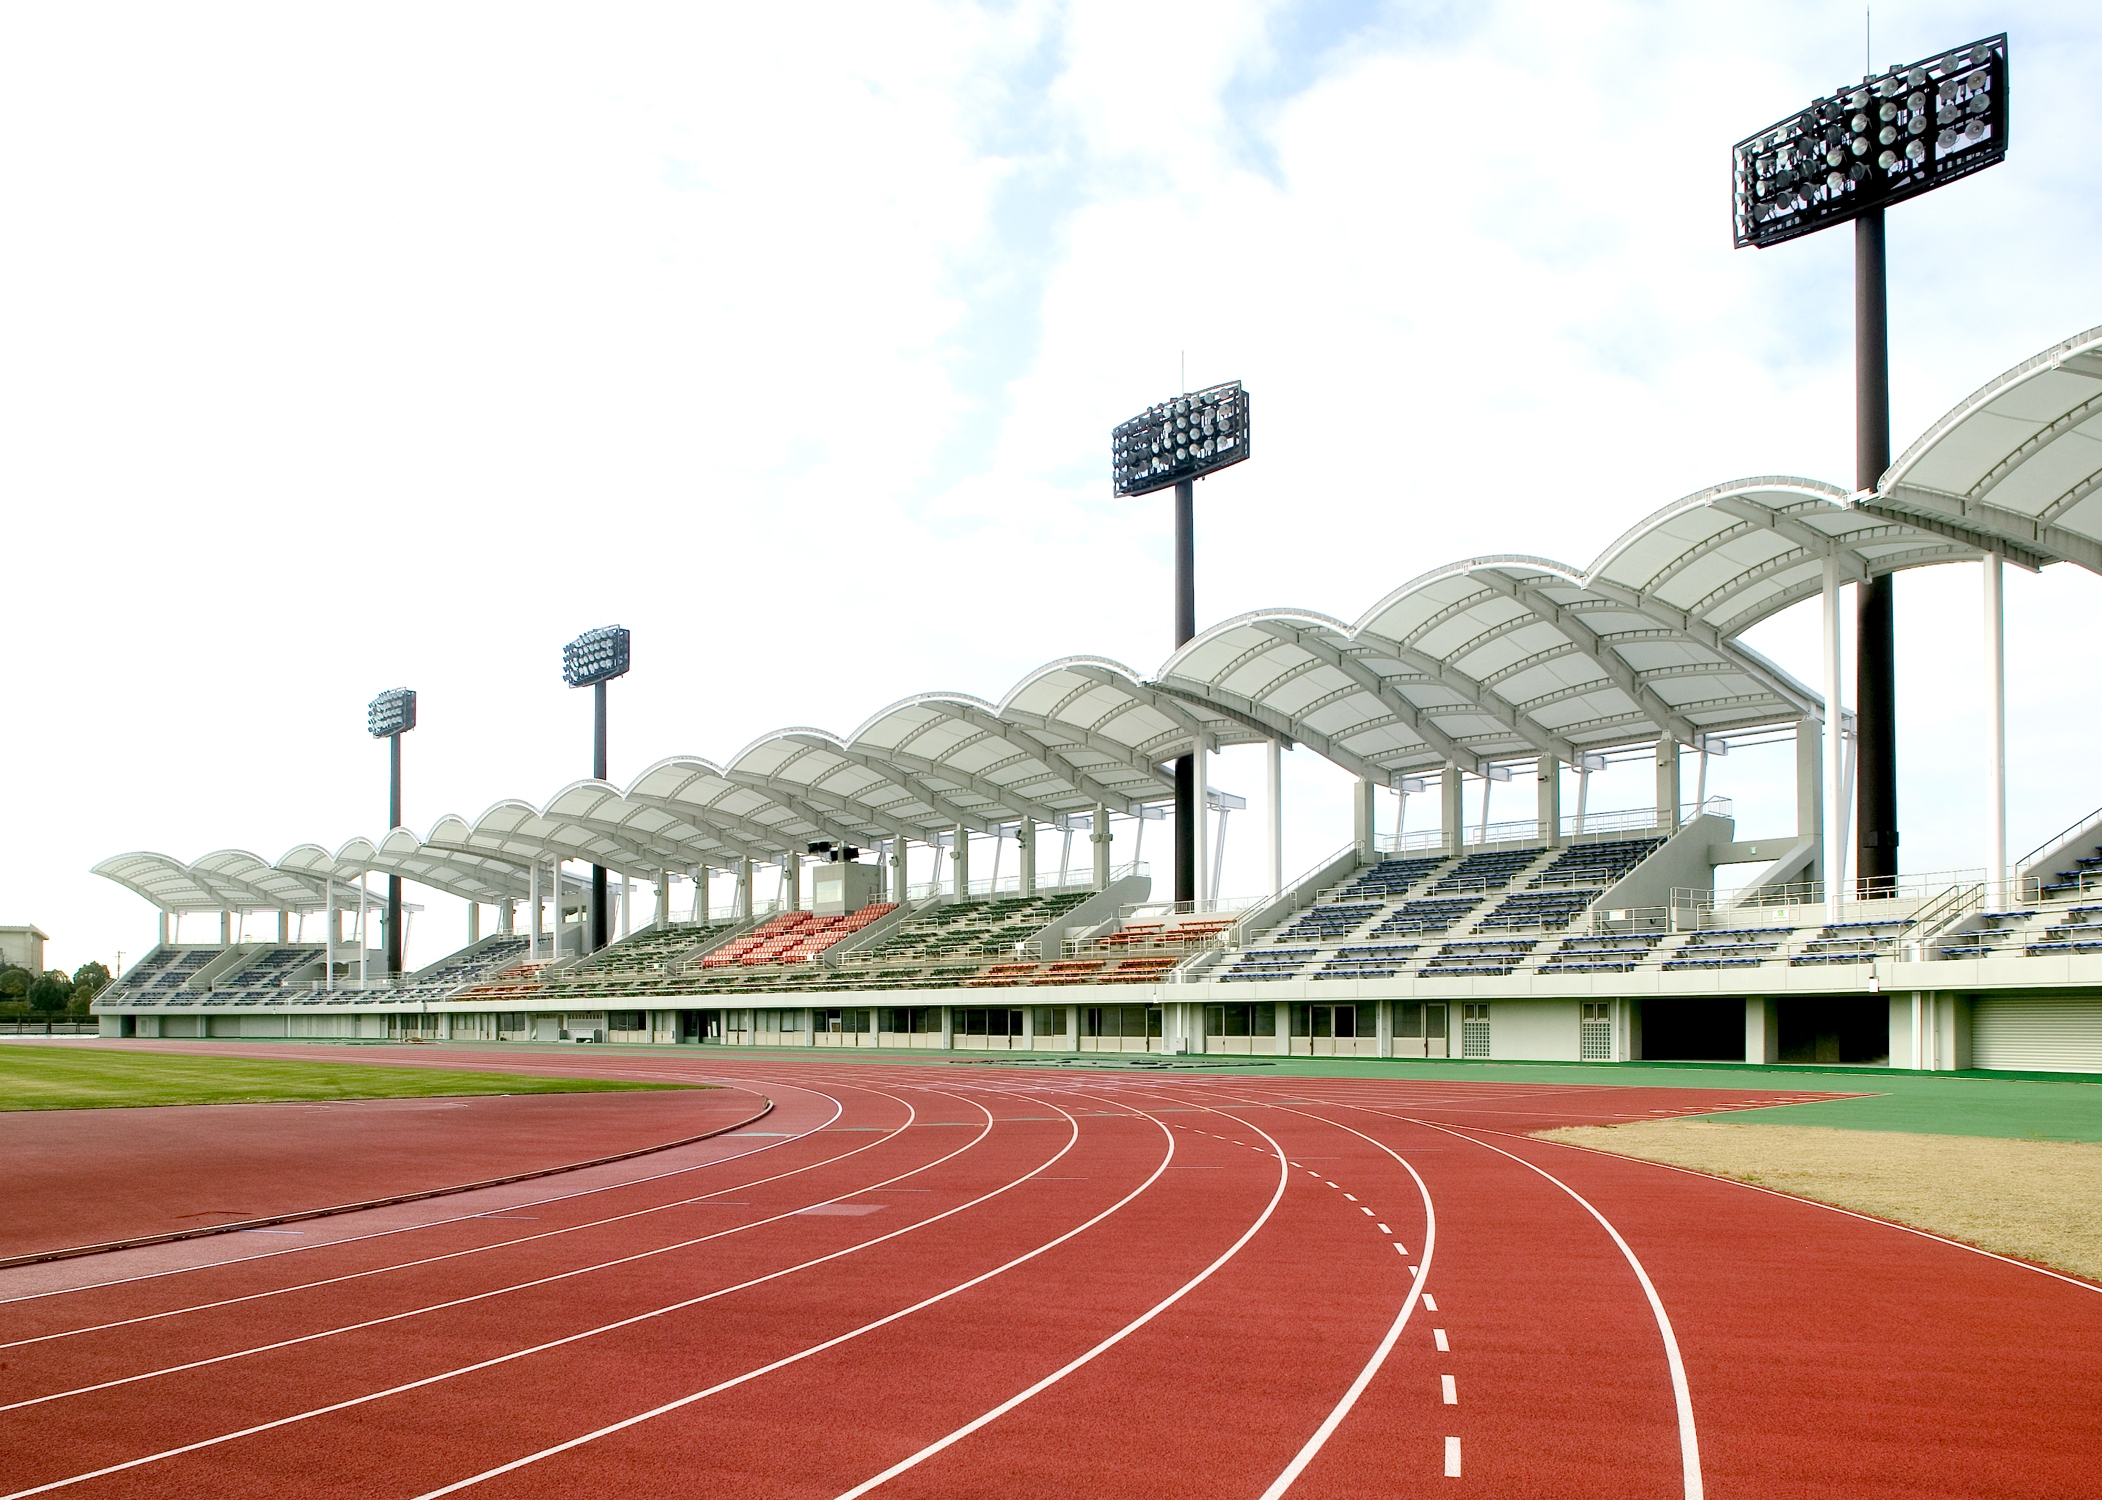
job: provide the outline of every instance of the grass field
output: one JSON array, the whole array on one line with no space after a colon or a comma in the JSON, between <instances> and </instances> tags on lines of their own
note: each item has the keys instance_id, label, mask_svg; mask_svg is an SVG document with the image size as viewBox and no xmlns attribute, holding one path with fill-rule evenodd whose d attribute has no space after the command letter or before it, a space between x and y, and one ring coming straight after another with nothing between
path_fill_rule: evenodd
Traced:
<instances>
[{"instance_id":1,"label":"grass field","mask_svg":"<svg viewBox=\"0 0 2102 1500\"><path fill-rule=\"evenodd\" d=\"M133 1052L99 1052L83 1047L0 1045L0 1111L51 1110L198 1104L650 1090L681 1087L675 1084L445 1070L377 1064L291 1061Z\"/></svg>"},{"instance_id":2,"label":"grass field","mask_svg":"<svg viewBox=\"0 0 2102 1500\"><path fill-rule=\"evenodd\" d=\"M1542 1138L1688 1168L1875 1215L1986 1249L2102 1280L2102 1225L2094 1206L2102 1201L2102 1145L2082 1142L1743 1124L1744 1115L1726 1121L1672 1120L1541 1132Z\"/></svg>"}]
</instances>

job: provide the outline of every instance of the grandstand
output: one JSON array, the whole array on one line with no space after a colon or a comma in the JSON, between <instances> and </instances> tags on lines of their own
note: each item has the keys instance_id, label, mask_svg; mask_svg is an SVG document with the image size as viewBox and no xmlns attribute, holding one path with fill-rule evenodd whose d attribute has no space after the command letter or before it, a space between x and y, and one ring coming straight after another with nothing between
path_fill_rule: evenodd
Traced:
<instances>
[{"instance_id":1,"label":"grandstand","mask_svg":"<svg viewBox=\"0 0 2102 1500\"><path fill-rule=\"evenodd\" d=\"M1756 478L1706 488L1639 521L1585 568L1506 554L1419 576L1352 622L1299 610L1257 610L1211 626L1148 674L1091 656L1057 659L993 702L949 693L910 696L843 736L798 727L760 738L727 764L673 755L622 787L596 780L330 850L307 843L275 861L227 849L190 862L138 851L95 867L159 909L163 941L96 1001L110 1035L413 1037L495 1040L1609 1061L1670 1058L2102 1071L2102 815L2082 820L2023 860L1862 888L1845 873L1831 697L1743 644L1745 631L1850 580L1951 563L2102 566L2102 330L2069 339L1983 386L1859 494L1807 479ZM1256 900L1161 903L1143 865L1111 866L1111 829L1173 801L1168 761L1197 749L1253 744L1317 755L1356 780L1349 844L1294 881L1275 866ZM471 903L470 943L415 975L386 975L365 935L371 877L393 875ZM1794 745L1793 825L1739 830L1730 802L1685 785L1685 764L1731 742ZM650 921L594 953L583 952L583 866L645 888ZM1564 784L1609 757L1655 773L1641 806L1565 809ZM1523 779L1536 786L1527 818L1495 824L1461 816L1470 789ZM1405 835L1376 828L1377 789L1432 785L1437 815ZM275 912L275 942L246 941L245 916ZM180 928L216 914L217 942L183 943ZM1720 869L1750 876L1718 896Z\"/></svg>"}]
</instances>

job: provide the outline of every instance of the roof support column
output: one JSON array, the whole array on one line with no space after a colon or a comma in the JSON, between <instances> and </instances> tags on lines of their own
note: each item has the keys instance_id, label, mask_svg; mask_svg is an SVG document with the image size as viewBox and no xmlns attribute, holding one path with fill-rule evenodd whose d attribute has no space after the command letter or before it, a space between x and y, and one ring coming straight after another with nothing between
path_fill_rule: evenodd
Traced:
<instances>
[{"instance_id":1,"label":"roof support column","mask_svg":"<svg viewBox=\"0 0 2102 1500\"><path fill-rule=\"evenodd\" d=\"M467 941L470 945L479 941L481 936L481 904L477 901L469 901L466 912L467 922L466 935Z\"/></svg>"},{"instance_id":2,"label":"roof support column","mask_svg":"<svg viewBox=\"0 0 2102 1500\"><path fill-rule=\"evenodd\" d=\"M909 840L901 836L893 837L889 862L890 874L889 900L903 906L909 898Z\"/></svg>"},{"instance_id":3,"label":"roof support column","mask_svg":"<svg viewBox=\"0 0 2102 1500\"><path fill-rule=\"evenodd\" d=\"M1024 897L1034 897L1037 891L1036 855L1037 851L1036 824L1033 818L1025 814L1017 821L1017 838L1019 870L1018 893Z\"/></svg>"},{"instance_id":4,"label":"roof support column","mask_svg":"<svg viewBox=\"0 0 2102 1500\"><path fill-rule=\"evenodd\" d=\"M960 902L968 899L970 894L969 849L969 832L960 822L953 831L952 866L953 898Z\"/></svg>"},{"instance_id":5,"label":"roof support column","mask_svg":"<svg viewBox=\"0 0 2102 1500\"><path fill-rule=\"evenodd\" d=\"M750 920L754 914L753 885L753 861L748 855L739 859L737 867L736 888L733 904L733 920L743 921Z\"/></svg>"},{"instance_id":6,"label":"roof support column","mask_svg":"<svg viewBox=\"0 0 2102 1500\"><path fill-rule=\"evenodd\" d=\"M1988 782L1987 899L2003 908L2012 903L2007 893L2006 791L2006 718L2003 575L2002 557L1990 552L1983 559L1984 650L1988 740Z\"/></svg>"},{"instance_id":7,"label":"roof support column","mask_svg":"<svg viewBox=\"0 0 2102 1500\"><path fill-rule=\"evenodd\" d=\"M1847 868L1846 821L1840 800L1844 795L1841 689L1841 630L1839 564L1837 556L1829 555L1823 561L1821 654L1825 708L1824 737L1823 816L1821 820L1820 861L1828 905L1843 902Z\"/></svg>"},{"instance_id":8,"label":"roof support column","mask_svg":"<svg viewBox=\"0 0 2102 1500\"><path fill-rule=\"evenodd\" d=\"M335 886L332 870L324 873L324 990L333 990L335 951L337 936L337 916L335 904ZM165 943L166 912L162 916L162 938Z\"/></svg>"},{"instance_id":9,"label":"roof support column","mask_svg":"<svg viewBox=\"0 0 2102 1500\"><path fill-rule=\"evenodd\" d=\"M1805 878L1814 881L1823 878L1822 822L1824 811L1823 755L1823 722L1814 717L1807 716L1797 721L1795 729L1796 838L1813 840L1819 846Z\"/></svg>"},{"instance_id":10,"label":"roof support column","mask_svg":"<svg viewBox=\"0 0 2102 1500\"><path fill-rule=\"evenodd\" d=\"M219 940L222 946L230 946L233 941L233 922L231 910L222 909L220 913L220 936Z\"/></svg>"},{"instance_id":11,"label":"roof support column","mask_svg":"<svg viewBox=\"0 0 2102 1500\"><path fill-rule=\"evenodd\" d=\"M501 935L508 936L516 935L516 898L506 897L498 904L498 930Z\"/></svg>"},{"instance_id":12,"label":"roof support column","mask_svg":"<svg viewBox=\"0 0 2102 1500\"><path fill-rule=\"evenodd\" d=\"M1667 735L1656 742L1656 828L1666 834L1678 832L1680 823L1681 783L1678 741Z\"/></svg>"},{"instance_id":13,"label":"roof support column","mask_svg":"<svg viewBox=\"0 0 2102 1500\"><path fill-rule=\"evenodd\" d=\"M633 882L629 873L624 871L621 875L619 914L619 938L624 939L631 934L632 895Z\"/></svg>"},{"instance_id":14,"label":"roof support column","mask_svg":"<svg viewBox=\"0 0 2102 1500\"><path fill-rule=\"evenodd\" d=\"M1359 779L1352 790L1353 840L1360 860L1369 862L1377 858L1376 831L1376 786L1370 779Z\"/></svg>"},{"instance_id":15,"label":"roof support column","mask_svg":"<svg viewBox=\"0 0 2102 1500\"><path fill-rule=\"evenodd\" d=\"M358 985L362 991L369 983L369 941L367 929L369 901L368 873L361 870L359 884L359 902L357 926L358 958Z\"/></svg>"},{"instance_id":16,"label":"roof support column","mask_svg":"<svg viewBox=\"0 0 2102 1500\"><path fill-rule=\"evenodd\" d=\"M1440 788L1441 816L1445 855L1450 859L1463 854L1464 847L1462 787L1462 772L1457 764L1448 762L1442 771Z\"/></svg>"},{"instance_id":17,"label":"roof support column","mask_svg":"<svg viewBox=\"0 0 2102 1500\"><path fill-rule=\"evenodd\" d=\"M1265 743L1266 843L1267 884L1269 896L1275 897L1282 892L1282 828L1283 820L1281 774L1282 743L1274 738Z\"/></svg>"},{"instance_id":18,"label":"roof support column","mask_svg":"<svg viewBox=\"0 0 2102 1500\"><path fill-rule=\"evenodd\" d=\"M800 910L801 902L800 877L801 873L801 857L792 850L784 852L781 861L781 901L786 910Z\"/></svg>"},{"instance_id":19,"label":"roof support column","mask_svg":"<svg viewBox=\"0 0 2102 1500\"><path fill-rule=\"evenodd\" d=\"M1537 761L1536 815L1541 840L1549 847L1561 847L1564 841L1561 833L1560 790L1561 764L1557 758L1542 754Z\"/></svg>"},{"instance_id":20,"label":"roof support column","mask_svg":"<svg viewBox=\"0 0 2102 1500\"><path fill-rule=\"evenodd\" d=\"M1109 824L1109 814L1105 805L1097 803L1092 811L1090 839L1092 854L1093 885L1096 890L1106 890L1111 882L1112 835Z\"/></svg>"},{"instance_id":21,"label":"roof support column","mask_svg":"<svg viewBox=\"0 0 2102 1500\"><path fill-rule=\"evenodd\" d=\"M709 868L704 862L694 867L691 921L696 924L705 924L710 920L709 877Z\"/></svg>"},{"instance_id":22,"label":"roof support column","mask_svg":"<svg viewBox=\"0 0 2102 1500\"><path fill-rule=\"evenodd\" d=\"M1190 798L1196 807L1196 820L1189 829L1194 842L1194 861L1190 875L1194 881L1190 895L1191 901L1200 901L1204 892L1202 877L1211 867L1211 752L1199 741L1195 756L1190 756L1190 782L1193 791ZM1201 909L1192 904L1192 913ZM1178 850L1175 859L1182 861Z\"/></svg>"},{"instance_id":23,"label":"roof support column","mask_svg":"<svg viewBox=\"0 0 2102 1500\"><path fill-rule=\"evenodd\" d=\"M167 910L164 908L159 911L158 924L158 942L163 945L167 944L169 940L169 915Z\"/></svg>"},{"instance_id":24,"label":"roof support column","mask_svg":"<svg viewBox=\"0 0 2102 1500\"><path fill-rule=\"evenodd\" d=\"M543 947L544 915L542 888L542 864L537 857L529 862L528 880L529 930L529 956L535 959L540 958Z\"/></svg>"}]
</instances>

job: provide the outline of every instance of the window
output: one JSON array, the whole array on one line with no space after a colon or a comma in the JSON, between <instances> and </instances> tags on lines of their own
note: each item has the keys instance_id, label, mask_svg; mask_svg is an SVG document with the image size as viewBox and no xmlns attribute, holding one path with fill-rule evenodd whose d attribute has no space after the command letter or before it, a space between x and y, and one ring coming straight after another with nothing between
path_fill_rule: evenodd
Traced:
<instances>
[{"instance_id":1,"label":"window","mask_svg":"<svg viewBox=\"0 0 2102 1500\"><path fill-rule=\"evenodd\" d=\"M1138 1006L1106 1006L1082 1008L1083 1034L1089 1037L1104 1038L1124 1038L1157 1037L1161 1036L1161 1011L1157 1008Z\"/></svg>"},{"instance_id":2,"label":"window","mask_svg":"<svg viewBox=\"0 0 2102 1500\"><path fill-rule=\"evenodd\" d=\"M1462 1026L1462 1056L1486 1058L1491 1055L1489 1010L1489 1003L1465 1003L1463 1007Z\"/></svg>"},{"instance_id":3,"label":"window","mask_svg":"<svg viewBox=\"0 0 2102 1500\"><path fill-rule=\"evenodd\" d=\"M609 1011L607 1025L610 1031L643 1031L649 1029L646 1012L636 1010L625 1010L623 1011Z\"/></svg>"},{"instance_id":4,"label":"window","mask_svg":"<svg viewBox=\"0 0 2102 1500\"><path fill-rule=\"evenodd\" d=\"M1423 1036L1424 1006L1416 1002L1401 1002L1396 1004L1395 1021L1395 1033L1398 1037L1419 1038Z\"/></svg>"},{"instance_id":5,"label":"window","mask_svg":"<svg viewBox=\"0 0 2102 1500\"><path fill-rule=\"evenodd\" d=\"M955 1029L957 1034L976 1036L1020 1036L1022 1032L1022 1014L1021 1010L972 1008L964 1008L957 1011Z\"/></svg>"},{"instance_id":6,"label":"window","mask_svg":"<svg viewBox=\"0 0 2102 1500\"><path fill-rule=\"evenodd\" d=\"M896 1034L922 1034L939 1032L941 1028L938 1007L897 1007L881 1009L877 1014L877 1026L880 1031Z\"/></svg>"},{"instance_id":7,"label":"window","mask_svg":"<svg viewBox=\"0 0 2102 1500\"><path fill-rule=\"evenodd\" d=\"M1611 1009L1609 1002L1584 1002L1581 1007L1580 1032L1580 1059L1584 1061L1613 1061L1614 1055Z\"/></svg>"},{"instance_id":8,"label":"window","mask_svg":"<svg viewBox=\"0 0 2102 1500\"><path fill-rule=\"evenodd\" d=\"M1036 1038L1064 1037L1067 1027L1065 1007L1034 1007L1033 1027Z\"/></svg>"}]
</instances>

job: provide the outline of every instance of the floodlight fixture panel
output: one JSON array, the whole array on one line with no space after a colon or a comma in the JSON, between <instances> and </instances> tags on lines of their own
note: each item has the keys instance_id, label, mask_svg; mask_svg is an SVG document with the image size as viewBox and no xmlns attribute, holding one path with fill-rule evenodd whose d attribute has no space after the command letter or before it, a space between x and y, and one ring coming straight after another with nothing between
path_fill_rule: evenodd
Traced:
<instances>
[{"instance_id":1,"label":"floodlight fixture panel","mask_svg":"<svg viewBox=\"0 0 2102 1500\"><path fill-rule=\"evenodd\" d=\"M1892 70L1814 101L1809 107L1737 144L1734 149L1734 231L1736 248L1771 246L1855 218L1871 210L1920 195L2003 160L2008 138L2008 47L2005 33Z\"/></svg>"},{"instance_id":2,"label":"floodlight fixture panel","mask_svg":"<svg viewBox=\"0 0 2102 1500\"><path fill-rule=\"evenodd\" d=\"M1114 489L1119 496L1137 496L1207 475L1249 457L1249 397L1239 381L1232 381L1182 395L1148 408L1144 413L1115 427L1112 434Z\"/></svg>"},{"instance_id":3,"label":"floodlight fixture panel","mask_svg":"<svg viewBox=\"0 0 2102 1500\"><path fill-rule=\"evenodd\" d=\"M388 738L413 729L416 725L416 692L405 687L384 691L368 704L368 731L374 738Z\"/></svg>"},{"instance_id":4,"label":"floodlight fixture panel","mask_svg":"<svg viewBox=\"0 0 2102 1500\"><path fill-rule=\"evenodd\" d=\"M630 668L630 631L617 625L588 631L563 647L563 677L568 686L579 687L610 680L626 673Z\"/></svg>"}]
</instances>

